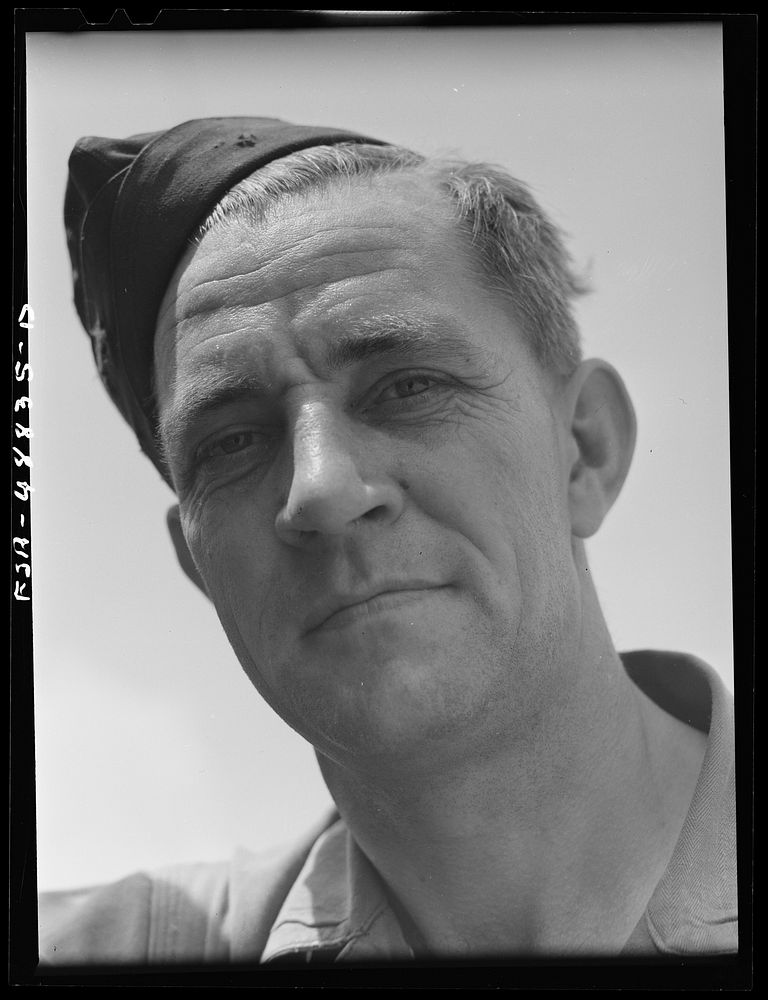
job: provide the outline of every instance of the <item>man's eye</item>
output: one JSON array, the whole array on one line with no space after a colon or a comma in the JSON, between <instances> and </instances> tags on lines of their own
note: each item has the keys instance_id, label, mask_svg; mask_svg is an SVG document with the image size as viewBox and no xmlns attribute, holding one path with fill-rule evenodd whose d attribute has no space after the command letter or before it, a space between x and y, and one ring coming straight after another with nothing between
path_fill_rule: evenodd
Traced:
<instances>
[{"instance_id":1,"label":"man's eye","mask_svg":"<svg viewBox=\"0 0 768 1000\"><path fill-rule=\"evenodd\" d=\"M374 418L377 413L382 417L397 417L412 409L420 410L437 403L454 384L448 376L437 373L413 371L393 373L390 377L380 382L370 391L361 407L361 411Z\"/></svg>"},{"instance_id":2,"label":"man's eye","mask_svg":"<svg viewBox=\"0 0 768 1000\"><path fill-rule=\"evenodd\" d=\"M385 388L381 394L381 399L393 399L404 398L420 394L425 392L434 386L436 382L435 378L422 374L414 374L397 380Z\"/></svg>"},{"instance_id":3,"label":"man's eye","mask_svg":"<svg viewBox=\"0 0 768 1000\"><path fill-rule=\"evenodd\" d=\"M196 450L196 461L203 461L223 456L236 454L250 447L256 442L257 436L256 432L251 430L237 430L212 440L205 442Z\"/></svg>"}]
</instances>

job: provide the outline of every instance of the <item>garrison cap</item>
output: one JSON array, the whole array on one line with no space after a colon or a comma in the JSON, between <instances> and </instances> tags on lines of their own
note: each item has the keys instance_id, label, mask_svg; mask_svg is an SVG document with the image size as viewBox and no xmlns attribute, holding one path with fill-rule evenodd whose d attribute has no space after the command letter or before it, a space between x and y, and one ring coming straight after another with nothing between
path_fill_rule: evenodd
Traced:
<instances>
[{"instance_id":1,"label":"garrison cap","mask_svg":"<svg viewBox=\"0 0 768 1000\"><path fill-rule=\"evenodd\" d=\"M153 388L153 343L157 313L167 287L193 233L228 190L265 164L304 148L350 142L384 145L381 141L336 128L296 125L269 117L222 117L192 120L165 131L135 135L125 139L90 137L79 139L70 156L64 215L68 247L72 264L75 304L82 323L90 337L98 371L111 397L136 434L141 447L170 485L170 477L159 452L155 437L157 417Z\"/></svg>"}]
</instances>

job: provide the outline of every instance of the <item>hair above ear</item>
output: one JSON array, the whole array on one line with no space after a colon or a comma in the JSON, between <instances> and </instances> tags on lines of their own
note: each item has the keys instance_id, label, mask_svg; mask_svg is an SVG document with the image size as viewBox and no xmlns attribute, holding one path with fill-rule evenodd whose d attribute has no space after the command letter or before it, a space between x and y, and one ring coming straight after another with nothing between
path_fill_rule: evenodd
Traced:
<instances>
[{"instance_id":1,"label":"hair above ear","mask_svg":"<svg viewBox=\"0 0 768 1000\"><path fill-rule=\"evenodd\" d=\"M569 505L573 535L587 539L596 532L619 494L630 468L636 439L636 421L634 409L623 381L618 373L611 365L599 359L591 359L581 363L568 382L572 441L575 445L575 459L570 468Z\"/></svg>"},{"instance_id":2,"label":"hair above ear","mask_svg":"<svg viewBox=\"0 0 768 1000\"><path fill-rule=\"evenodd\" d=\"M174 504L168 510L166 514L166 520L170 536L180 565L185 574L205 596L210 599L204 582L198 571L188 547L183 532L178 505Z\"/></svg>"}]
</instances>

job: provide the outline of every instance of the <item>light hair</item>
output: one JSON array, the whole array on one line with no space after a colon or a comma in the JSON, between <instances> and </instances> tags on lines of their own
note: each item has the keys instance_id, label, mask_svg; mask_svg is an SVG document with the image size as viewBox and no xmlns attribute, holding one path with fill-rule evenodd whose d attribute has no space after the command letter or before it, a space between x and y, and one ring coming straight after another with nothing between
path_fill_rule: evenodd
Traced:
<instances>
[{"instance_id":1,"label":"light hair","mask_svg":"<svg viewBox=\"0 0 768 1000\"><path fill-rule=\"evenodd\" d=\"M451 200L459 229L465 233L478 258L488 285L510 301L537 358L544 368L567 376L581 360L580 338L572 307L573 299L589 290L584 280L575 273L562 233L538 204L527 185L497 166L449 159L429 159L401 147L356 143L311 147L269 163L233 187L215 207L197 231L196 240L207 232L235 221L246 221L256 226L282 198L328 187L335 182L399 171L428 178Z\"/></svg>"}]
</instances>

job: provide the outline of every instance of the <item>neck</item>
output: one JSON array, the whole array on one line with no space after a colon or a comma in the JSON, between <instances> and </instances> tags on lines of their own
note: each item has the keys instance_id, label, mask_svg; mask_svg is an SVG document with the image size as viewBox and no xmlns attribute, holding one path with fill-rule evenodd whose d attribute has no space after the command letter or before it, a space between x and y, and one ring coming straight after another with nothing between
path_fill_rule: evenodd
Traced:
<instances>
[{"instance_id":1,"label":"neck","mask_svg":"<svg viewBox=\"0 0 768 1000\"><path fill-rule=\"evenodd\" d=\"M643 697L629 680L603 629L603 640L588 663L576 665L562 702L541 715L525 739L498 737L485 753L462 758L454 754L421 756L416 764L360 769L319 756L323 776L356 841L383 878L413 940L431 954L504 954L618 952L631 934L671 854L687 809L702 757L693 745L683 761L676 749L680 725Z\"/></svg>"}]
</instances>

